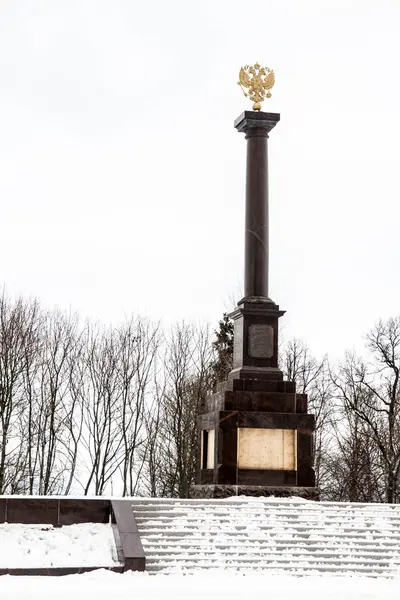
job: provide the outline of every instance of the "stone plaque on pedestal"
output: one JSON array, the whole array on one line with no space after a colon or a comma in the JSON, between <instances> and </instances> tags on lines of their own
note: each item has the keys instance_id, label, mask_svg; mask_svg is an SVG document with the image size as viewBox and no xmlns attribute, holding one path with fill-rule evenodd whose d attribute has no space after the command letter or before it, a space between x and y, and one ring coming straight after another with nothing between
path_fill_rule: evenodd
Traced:
<instances>
[{"instance_id":1,"label":"stone plaque on pedestal","mask_svg":"<svg viewBox=\"0 0 400 600\"><path fill-rule=\"evenodd\" d=\"M248 331L248 341L249 355L253 358L270 358L273 356L274 348L274 332L272 326L265 324L250 324Z\"/></svg>"},{"instance_id":2,"label":"stone plaque on pedestal","mask_svg":"<svg viewBox=\"0 0 400 600\"><path fill-rule=\"evenodd\" d=\"M238 428L238 469L247 469L290 470L297 470L296 451L296 430L286 429Z\"/></svg>"}]
</instances>

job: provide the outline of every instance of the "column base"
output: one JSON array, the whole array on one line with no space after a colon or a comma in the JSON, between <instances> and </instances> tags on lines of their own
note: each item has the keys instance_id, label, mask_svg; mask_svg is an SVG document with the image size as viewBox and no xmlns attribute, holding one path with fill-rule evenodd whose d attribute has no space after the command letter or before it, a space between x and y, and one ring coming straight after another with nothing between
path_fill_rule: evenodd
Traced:
<instances>
[{"instance_id":1,"label":"column base","mask_svg":"<svg viewBox=\"0 0 400 600\"><path fill-rule=\"evenodd\" d=\"M261 486L239 485L207 484L195 485L191 487L191 497L198 499L220 499L238 496L261 497L275 497L284 498L297 497L307 500L320 501L319 489L315 487L279 486Z\"/></svg>"}]
</instances>

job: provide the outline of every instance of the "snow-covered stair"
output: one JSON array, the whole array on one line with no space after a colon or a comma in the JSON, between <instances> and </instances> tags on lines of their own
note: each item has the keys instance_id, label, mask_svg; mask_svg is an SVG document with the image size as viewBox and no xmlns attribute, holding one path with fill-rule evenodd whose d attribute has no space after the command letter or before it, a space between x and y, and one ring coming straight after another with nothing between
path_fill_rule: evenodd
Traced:
<instances>
[{"instance_id":1,"label":"snow-covered stair","mask_svg":"<svg viewBox=\"0 0 400 600\"><path fill-rule=\"evenodd\" d=\"M223 569L243 572L268 570L269 573L288 573L298 575L321 574L353 575L380 577L392 577L400 574L400 505L315 502L293 499L266 499L240 497L224 500L132 499L132 506L146 556L146 570L153 573L193 572L205 569Z\"/></svg>"}]
</instances>

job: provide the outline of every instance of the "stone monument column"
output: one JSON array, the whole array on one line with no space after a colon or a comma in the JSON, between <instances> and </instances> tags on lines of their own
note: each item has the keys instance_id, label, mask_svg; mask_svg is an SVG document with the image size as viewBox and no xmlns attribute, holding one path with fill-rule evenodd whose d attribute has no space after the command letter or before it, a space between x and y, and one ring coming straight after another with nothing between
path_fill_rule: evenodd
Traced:
<instances>
[{"instance_id":1,"label":"stone monument column","mask_svg":"<svg viewBox=\"0 0 400 600\"><path fill-rule=\"evenodd\" d=\"M231 376L253 377L258 376L268 377L277 375L278 335L278 320L284 313L269 297L269 230L268 147L268 135L280 119L280 114L251 111L246 111L236 119L234 126L239 132L244 133L247 142L245 220L244 298L239 301L237 310L231 314L235 325L234 346L234 369Z\"/></svg>"},{"instance_id":2,"label":"stone monument column","mask_svg":"<svg viewBox=\"0 0 400 600\"><path fill-rule=\"evenodd\" d=\"M280 114L261 112L261 101L268 96L274 81L274 73L257 65L242 67L239 77L241 86L249 89L248 94L254 102L252 111L246 111L237 118L233 126L247 139L245 234L245 253L244 296L231 316L234 321L234 345L233 368L225 382L221 382L206 401L205 412L198 418L199 446L197 483L192 490L193 497L226 497L234 495L277 496L300 496L312 499L318 499L313 468L313 446L314 416L307 413L307 395L296 393L295 382L285 381L278 365L278 320L285 313L269 297L268 263L269 259L268 176L268 135L280 119Z\"/></svg>"},{"instance_id":3,"label":"stone monument column","mask_svg":"<svg viewBox=\"0 0 400 600\"><path fill-rule=\"evenodd\" d=\"M234 125L237 130L244 133L247 141L246 190L245 233L245 257L244 294L245 298L259 297L268 299L269 271L269 223L268 190L268 135L280 119L280 115L276 114L246 111L236 120Z\"/></svg>"}]
</instances>

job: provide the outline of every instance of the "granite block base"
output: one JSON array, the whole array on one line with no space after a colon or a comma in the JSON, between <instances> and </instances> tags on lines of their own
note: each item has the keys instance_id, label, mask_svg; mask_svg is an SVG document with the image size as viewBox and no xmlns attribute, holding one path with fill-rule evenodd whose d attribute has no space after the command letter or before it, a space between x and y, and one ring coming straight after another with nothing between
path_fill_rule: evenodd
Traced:
<instances>
[{"instance_id":1,"label":"granite block base","mask_svg":"<svg viewBox=\"0 0 400 600\"><path fill-rule=\"evenodd\" d=\"M315 487L281 486L262 486L232 485L225 485L212 484L208 485L194 485L191 489L191 497L198 499L221 499L236 496L271 497L271 496L283 498L298 497L308 500L319 501L320 498L319 489Z\"/></svg>"}]
</instances>

